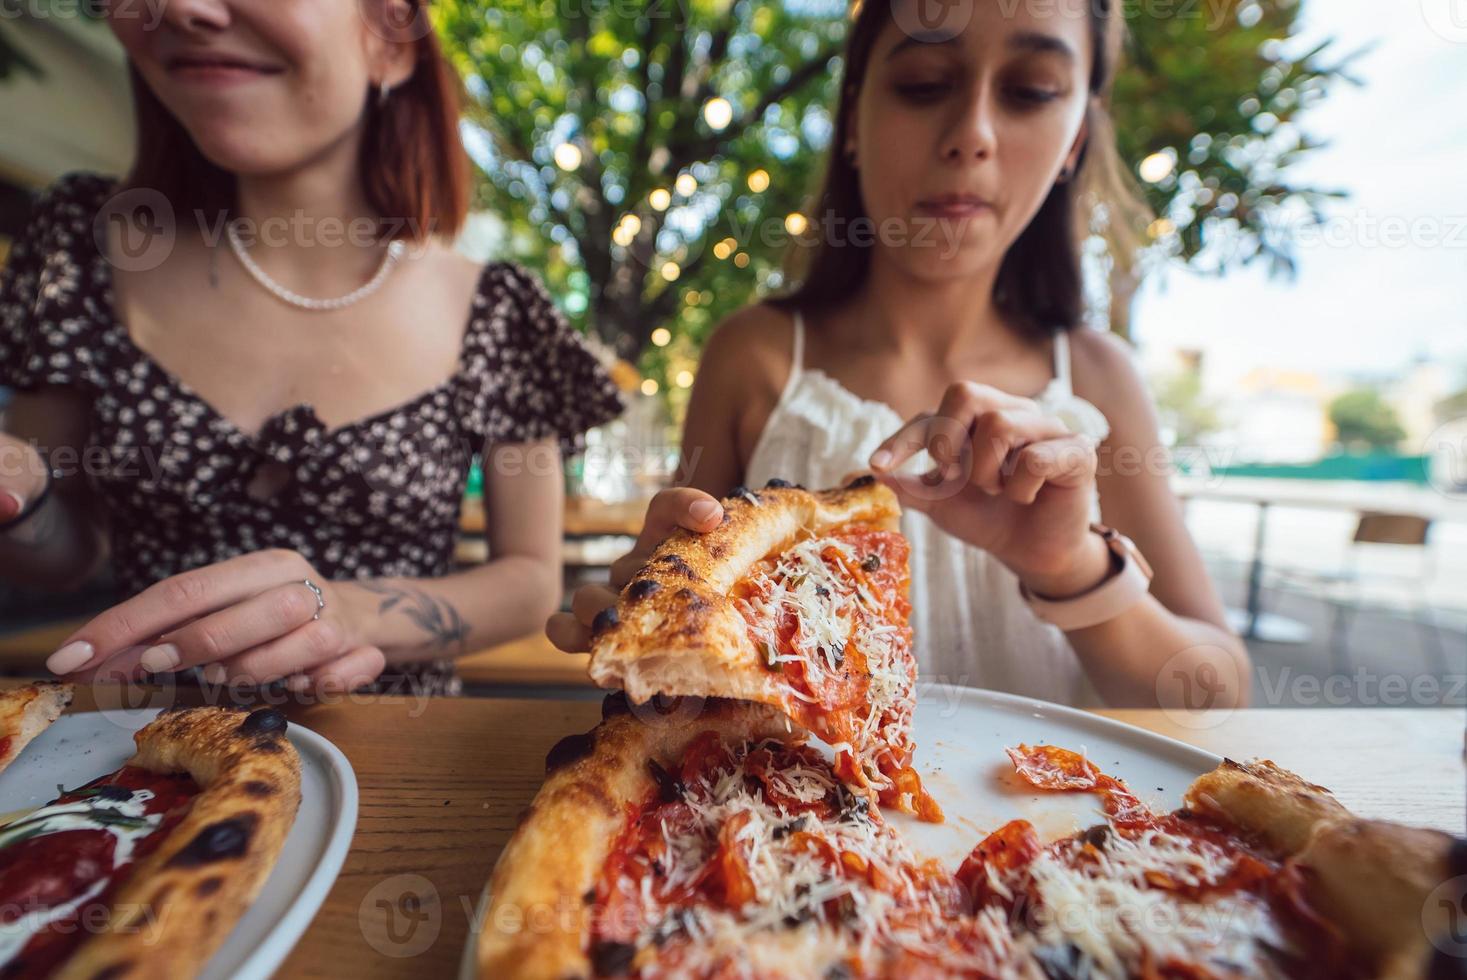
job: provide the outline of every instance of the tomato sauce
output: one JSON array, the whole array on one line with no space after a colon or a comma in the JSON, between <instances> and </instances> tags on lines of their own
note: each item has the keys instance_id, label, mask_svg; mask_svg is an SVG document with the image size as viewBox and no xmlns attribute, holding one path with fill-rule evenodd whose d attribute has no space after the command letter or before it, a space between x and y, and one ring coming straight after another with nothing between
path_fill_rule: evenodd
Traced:
<instances>
[{"instance_id":1,"label":"tomato sauce","mask_svg":"<svg viewBox=\"0 0 1467 980\"><path fill-rule=\"evenodd\" d=\"M105 796L124 799L135 790L150 790L154 795L143 804L144 815L162 815L162 820L145 836L135 840L126 864L115 867L118 837L101 827L65 830L24 838L0 850L0 922L8 923L75 900L103 879L111 877L102 891L73 910L43 926L9 962L0 967L0 977L48 977L86 937L104 925L112 898L135 863L155 850L186 813L199 788L190 776L158 773L137 767L128 766L60 796L52 805ZM111 811L99 811L105 821Z\"/></svg>"}]
</instances>

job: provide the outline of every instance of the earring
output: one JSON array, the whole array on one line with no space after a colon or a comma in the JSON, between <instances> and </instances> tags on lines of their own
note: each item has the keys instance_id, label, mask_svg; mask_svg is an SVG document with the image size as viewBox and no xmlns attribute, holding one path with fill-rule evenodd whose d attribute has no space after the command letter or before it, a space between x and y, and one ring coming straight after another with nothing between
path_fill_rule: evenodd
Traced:
<instances>
[{"instance_id":1,"label":"earring","mask_svg":"<svg viewBox=\"0 0 1467 980\"><path fill-rule=\"evenodd\" d=\"M1074 171L1072 168L1066 167L1059 175L1056 182L1058 184L1066 184L1070 182L1074 175Z\"/></svg>"},{"instance_id":2,"label":"earring","mask_svg":"<svg viewBox=\"0 0 1467 980\"><path fill-rule=\"evenodd\" d=\"M379 84L379 89L378 104L379 108L385 106L392 88L388 82L384 81Z\"/></svg>"}]
</instances>

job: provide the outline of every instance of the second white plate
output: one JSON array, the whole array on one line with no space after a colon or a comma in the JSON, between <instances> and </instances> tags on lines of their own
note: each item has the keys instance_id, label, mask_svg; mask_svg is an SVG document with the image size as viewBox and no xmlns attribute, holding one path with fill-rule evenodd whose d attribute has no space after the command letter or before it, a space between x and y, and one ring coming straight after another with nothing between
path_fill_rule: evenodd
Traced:
<instances>
[{"instance_id":1,"label":"second white plate","mask_svg":"<svg viewBox=\"0 0 1467 980\"><path fill-rule=\"evenodd\" d=\"M272 975L308 926L336 878L348 851L356 824L358 797L355 775L346 757L324 737L292 723L286 730L302 761L302 802L279 858L261 891L201 973L200 980L264 980ZM134 752L133 733L153 719L158 709L136 709L65 715L32 742L15 762L0 775L0 812L40 807L56 797L58 784L71 789L120 768Z\"/></svg>"}]
</instances>

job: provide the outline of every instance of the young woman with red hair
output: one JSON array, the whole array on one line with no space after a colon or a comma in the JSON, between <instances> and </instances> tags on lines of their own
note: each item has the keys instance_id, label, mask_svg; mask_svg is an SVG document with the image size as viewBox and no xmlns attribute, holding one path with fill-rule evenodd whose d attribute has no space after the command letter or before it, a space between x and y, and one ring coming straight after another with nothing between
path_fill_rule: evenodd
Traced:
<instances>
[{"instance_id":1,"label":"young woman with red hair","mask_svg":"<svg viewBox=\"0 0 1467 980\"><path fill-rule=\"evenodd\" d=\"M139 125L135 169L122 183L88 175L64 178L45 195L0 281L0 383L19 390L0 452L0 577L59 590L87 577L107 550L126 599L79 629L47 662L63 675L201 668L207 681L357 686L394 671L430 691L452 689L451 655L531 631L558 605L562 448L621 408L615 388L532 276L509 264L473 265L450 248L469 200L467 165L458 137L457 85L418 3L405 0L169 0L158 26L117 5L108 16L129 57ZM483 453L491 560L484 568L449 574L464 479L473 454Z\"/></svg>"}]
</instances>

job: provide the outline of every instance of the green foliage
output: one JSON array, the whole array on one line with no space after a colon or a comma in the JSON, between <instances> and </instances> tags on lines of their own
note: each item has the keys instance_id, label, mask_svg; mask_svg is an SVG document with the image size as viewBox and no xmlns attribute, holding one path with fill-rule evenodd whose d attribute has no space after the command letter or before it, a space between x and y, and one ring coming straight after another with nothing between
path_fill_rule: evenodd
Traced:
<instances>
[{"instance_id":1,"label":"green foliage","mask_svg":"<svg viewBox=\"0 0 1467 980\"><path fill-rule=\"evenodd\" d=\"M1176 372L1156 380L1152 386L1158 411L1163 428L1171 435L1171 446L1191 447L1197 445L1201 437L1220 430L1221 422L1216 404L1204 395L1200 372L1193 370Z\"/></svg>"},{"instance_id":2,"label":"green foliage","mask_svg":"<svg viewBox=\"0 0 1467 980\"><path fill-rule=\"evenodd\" d=\"M801 207L826 141L844 21L830 3L807 14L794 5L722 0L566 0L536 3L489 0L446 0L436 6L438 25L472 95L467 121L486 136L469 142L484 170L479 202L509 221L511 240L526 246L519 255L548 272L573 315L584 317L623 354L634 359L647 345L653 329L666 325L698 342L719 318L748 301L752 286L776 272L787 236L760 234L750 229L781 228L785 215ZM704 106L713 98L727 99L733 119L720 133L704 117ZM555 149L568 142L580 151L580 165L569 171L556 165ZM629 214L640 226L624 245L613 242L613 233ZM732 236L739 248L724 259L714 257L713 245ZM659 212L648 198L657 190L671 193L671 207ZM750 190L749 175L761 170L770 176L765 191ZM691 195L675 190L679 176L698 182ZM670 261L678 266L675 282L663 276Z\"/></svg>"},{"instance_id":3,"label":"green foliage","mask_svg":"<svg viewBox=\"0 0 1467 980\"><path fill-rule=\"evenodd\" d=\"M438 0L434 19L471 93L466 125L471 150L482 169L477 203L506 220L512 254L544 273L572 316L662 381L689 364L714 323L761 291L780 286L785 216L809 203L827 152L846 21L845 0ZM1132 61L1117 83L1116 114L1121 152L1132 169L1154 153L1170 153L1179 163L1167 177L1145 186L1149 203L1175 227L1154 226L1158 247L1211 269L1267 255L1281 268L1289 268L1287 211L1314 214L1329 192L1290 185L1285 169L1316 145L1295 130L1296 117L1343 75L1323 62L1328 47L1289 54L1300 7L1292 0L1129 0ZM703 107L715 96L732 104L732 122L721 132L710 126ZM556 148L568 143L580 150L578 166L557 167ZM671 208L658 212L648 198L657 190L673 191ZM648 346L659 326L674 334L671 346ZM698 181L691 196L674 191L680 174ZM750 187L756 170L769 174L768 188ZM640 223L628 237L626 215Z\"/></svg>"},{"instance_id":4,"label":"green foliage","mask_svg":"<svg viewBox=\"0 0 1467 980\"><path fill-rule=\"evenodd\" d=\"M1233 266L1265 258L1274 272L1293 273L1295 266L1290 240L1301 225L1323 221L1322 206L1343 192L1293 183L1287 169L1321 145L1299 127L1299 117L1341 81L1359 84L1347 71L1359 52L1335 60L1331 41L1303 48L1295 38L1302 5L1298 0L1188 0L1162 4L1154 0L1129 0L1124 7L1130 11L1126 66L1117 79L1114 96L1117 136L1122 158L1135 167L1154 154L1164 154L1174 163L1171 174L1143 187L1152 210L1163 219L1150 230L1159 247L1188 261L1194 270L1220 273ZM1147 14L1166 9L1169 17Z\"/></svg>"},{"instance_id":5,"label":"green foliage","mask_svg":"<svg viewBox=\"0 0 1467 980\"><path fill-rule=\"evenodd\" d=\"M1346 448L1394 449L1406 435L1395 412L1374 389L1356 389L1337 396L1328 406L1328 416L1336 430L1338 442Z\"/></svg>"}]
</instances>

